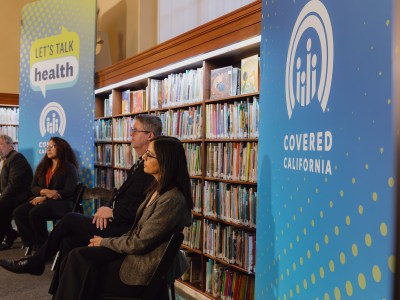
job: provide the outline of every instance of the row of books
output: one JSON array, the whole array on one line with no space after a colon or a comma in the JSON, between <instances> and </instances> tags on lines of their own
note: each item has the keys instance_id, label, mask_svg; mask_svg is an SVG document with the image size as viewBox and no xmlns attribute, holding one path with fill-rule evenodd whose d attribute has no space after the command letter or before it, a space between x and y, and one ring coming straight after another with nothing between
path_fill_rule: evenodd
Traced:
<instances>
[{"instance_id":1,"label":"row of books","mask_svg":"<svg viewBox=\"0 0 400 300\"><path fill-rule=\"evenodd\" d=\"M230 142L226 143L208 143L207 146L206 176L209 177L219 178L228 180L256 182L257 176L257 164L258 146L257 142L237 142L233 143Z\"/></svg>"},{"instance_id":2,"label":"row of books","mask_svg":"<svg viewBox=\"0 0 400 300\"><path fill-rule=\"evenodd\" d=\"M201 176L202 172L201 163L201 144L191 143L184 143L183 146L185 150L186 156L187 157L188 169L190 176Z\"/></svg>"},{"instance_id":3,"label":"row of books","mask_svg":"<svg viewBox=\"0 0 400 300\"><path fill-rule=\"evenodd\" d=\"M197 179L190 179L191 187L192 191L193 205L193 211L200 213L202 209L202 202L201 198L202 184L201 180Z\"/></svg>"},{"instance_id":4,"label":"row of books","mask_svg":"<svg viewBox=\"0 0 400 300\"><path fill-rule=\"evenodd\" d=\"M105 166L111 166L112 164L112 145L110 144L99 144L95 145L95 164Z\"/></svg>"},{"instance_id":5,"label":"row of books","mask_svg":"<svg viewBox=\"0 0 400 300\"><path fill-rule=\"evenodd\" d=\"M112 123L110 119L104 120L105 119L101 119L99 120L95 120L94 125L95 138L95 142L103 141L107 141L107 142L112 140Z\"/></svg>"},{"instance_id":6,"label":"row of books","mask_svg":"<svg viewBox=\"0 0 400 300\"><path fill-rule=\"evenodd\" d=\"M130 117L123 117L121 118L117 118L113 119L113 127L112 125L113 133L113 140L116 141L131 141L131 129L133 126L134 119Z\"/></svg>"},{"instance_id":7,"label":"row of books","mask_svg":"<svg viewBox=\"0 0 400 300\"><path fill-rule=\"evenodd\" d=\"M111 168L107 168L95 167L94 174L94 186L97 187L101 187L110 190L114 189L113 188L113 179L112 181L113 175L113 171Z\"/></svg>"},{"instance_id":8,"label":"row of books","mask_svg":"<svg viewBox=\"0 0 400 300\"><path fill-rule=\"evenodd\" d=\"M180 139L201 139L202 135L202 106L196 106L194 107L189 107L188 109L170 110L165 112L161 112L157 115L162 119L164 134L176 137Z\"/></svg>"},{"instance_id":9,"label":"row of books","mask_svg":"<svg viewBox=\"0 0 400 300\"><path fill-rule=\"evenodd\" d=\"M139 113L151 109L167 108L190 103L197 103L203 100L203 67L187 70L183 73L169 74L165 79L150 79L149 86L144 89L132 91L126 90L121 92L121 111L116 113L124 114ZM259 59L258 54L242 59L240 67L227 66L210 71L210 99L216 99L243 94L254 93L259 91ZM104 101L104 117L112 116L113 96L111 93ZM150 107L146 106L149 102Z\"/></svg>"},{"instance_id":10,"label":"row of books","mask_svg":"<svg viewBox=\"0 0 400 300\"><path fill-rule=\"evenodd\" d=\"M259 128L259 97L253 97L252 99L248 98L243 101L235 101L232 103L218 103L206 105L206 138L258 138Z\"/></svg>"},{"instance_id":11,"label":"row of books","mask_svg":"<svg viewBox=\"0 0 400 300\"><path fill-rule=\"evenodd\" d=\"M112 115L113 100L113 96L112 93L111 93L108 98L107 97L104 101L104 117L111 117Z\"/></svg>"},{"instance_id":12,"label":"row of books","mask_svg":"<svg viewBox=\"0 0 400 300\"><path fill-rule=\"evenodd\" d=\"M254 296L255 278L238 272L230 268L218 263L211 259L206 262L206 278L205 291L214 297L223 300L253 300Z\"/></svg>"},{"instance_id":13,"label":"row of books","mask_svg":"<svg viewBox=\"0 0 400 300\"><path fill-rule=\"evenodd\" d=\"M206 219L204 220L203 237L203 252L209 255L222 260L230 264L236 265L251 273L255 273L255 249L256 237L255 232L250 232L230 226L224 225L222 223L211 221Z\"/></svg>"},{"instance_id":14,"label":"row of books","mask_svg":"<svg viewBox=\"0 0 400 300\"><path fill-rule=\"evenodd\" d=\"M123 168L128 168L132 167L133 163L138 159L138 157L136 153L132 148L130 144L114 144L114 167Z\"/></svg>"},{"instance_id":15,"label":"row of books","mask_svg":"<svg viewBox=\"0 0 400 300\"><path fill-rule=\"evenodd\" d=\"M201 220L197 218L193 218L192 223L190 227L185 227L183 231L184 237L184 239L183 244L191 248L200 250L201 244Z\"/></svg>"},{"instance_id":16,"label":"row of books","mask_svg":"<svg viewBox=\"0 0 400 300\"><path fill-rule=\"evenodd\" d=\"M254 93L259 91L259 59L258 54L242 59L240 68L231 66L228 66L211 70L210 77L210 99L216 99L243 94Z\"/></svg>"},{"instance_id":17,"label":"row of books","mask_svg":"<svg viewBox=\"0 0 400 300\"><path fill-rule=\"evenodd\" d=\"M121 114L140 113L148 109L147 106L147 96L148 94L145 89L140 89L142 90L129 91L131 90L126 90L121 93L122 102L121 109Z\"/></svg>"},{"instance_id":18,"label":"row of books","mask_svg":"<svg viewBox=\"0 0 400 300\"><path fill-rule=\"evenodd\" d=\"M18 127L16 126L0 125L0 134L4 134L10 136L13 140L15 142L19 141L18 140Z\"/></svg>"},{"instance_id":19,"label":"row of books","mask_svg":"<svg viewBox=\"0 0 400 300\"><path fill-rule=\"evenodd\" d=\"M171 74L166 78L161 80L157 79L150 79L150 109L165 108L190 103L194 103L202 101L203 97L203 68L199 68L195 70L194 69L188 70L184 73L175 74Z\"/></svg>"},{"instance_id":20,"label":"row of books","mask_svg":"<svg viewBox=\"0 0 400 300\"><path fill-rule=\"evenodd\" d=\"M256 188L230 184L222 182L215 182L205 181L204 186L204 209L203 213L206 216L217 218L229 222L253 228L256 228L256 215L257 193L255 189Z\"/></svg>"},{"instance_id":21,"label":"row of books","mask_svg":"<svg viewBox=\"0 0 400 300\"><path fill-rule=\"evenodd\" d=\"M17 107L0 107L0 124L10 124L17 125L19 122L19 108Z\"/></svg>"}]
</instances>

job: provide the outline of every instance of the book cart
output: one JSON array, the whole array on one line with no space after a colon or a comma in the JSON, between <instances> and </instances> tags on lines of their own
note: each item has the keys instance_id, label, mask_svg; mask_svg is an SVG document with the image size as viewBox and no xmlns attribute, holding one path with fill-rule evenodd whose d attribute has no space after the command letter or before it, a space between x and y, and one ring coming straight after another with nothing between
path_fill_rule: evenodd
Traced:
<instances>
[{"instance_id":1,"label":"book cart","mask_svg":"<svg viewBox=\"0 0 400 300\"><path fill-rule=\"evenodd\" d=\"M261 2L257 1L235 11L97 73L95 105L95 185L107 188L118 187L126 179L126 173L136 158L130 147L130 128L136 114L145 113L158 115L163 121L163 134L177 137L183 142L188 160L188 168L191 179L194 204L192 226L184 230L185 238L182 248L190 261L190 268L176 284L193 289L210 298L254 299L256 223L258 125L259 117L259 89L242 94L239 87L237 92L218 97L212 96L213 90L227 86L228 82L217 83L212 77L213 70L228 67L241 68L243 59L260 55ZM230 77L231 90L235 84Z\"/></svg>"}]
</instances>

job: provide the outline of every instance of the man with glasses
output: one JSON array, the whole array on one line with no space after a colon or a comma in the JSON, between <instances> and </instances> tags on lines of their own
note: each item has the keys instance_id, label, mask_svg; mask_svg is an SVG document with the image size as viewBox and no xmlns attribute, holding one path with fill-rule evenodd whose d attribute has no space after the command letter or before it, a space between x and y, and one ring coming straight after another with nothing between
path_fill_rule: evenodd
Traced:
<instances>
[{"instance_id":1,"label":"man with glasses","mask_svg":"<svg viewBox=\"0 0 400 300\"><path fill-rule=\"evenodd\" d=\"M111 201L106 205L99 208L92 218L91 217L76 213L70 213L64 216L58 224L54 228L45 244L32 256L18 260L0 260L0 265L9 270L15 273L29 273L35 275L40 275L44 272L45 262L55 255L59 249L61 257L65 256L69 251L76 247L87 246L90 238L94 236L109 237L116 237L128 232L132 225L136 214L136 210L144 199L147 190L154 180L152 176L144 173L144 165L141 157L128 172L128 177L122 186L114 192ZM159 117L152 115L139 115L135 117L133 129L131 131L131 144L133 148L140 157L144 155L152 138L161 135L162 131L162 124ZM56 271L54 275L50 293L52 293L53 289L58 283L58 272Z\"/></svg>"},{"instance_id":2,"label":"man with glasses","mask_svg":"<svg viewBox=\"0 0 400 300\"><path fill-rule=\"evenodd\" d=\"M14 150L12 138L4 134L0 136L0 156L3 164L0 175L0 242L1 240L0 251L10 249L18 235L18 233L13 229L11 224L12 218L12 213L14 209L28 199L31 194L31 184L33 176L32 168L22 154Z\"/></svg>"}]
</instances>

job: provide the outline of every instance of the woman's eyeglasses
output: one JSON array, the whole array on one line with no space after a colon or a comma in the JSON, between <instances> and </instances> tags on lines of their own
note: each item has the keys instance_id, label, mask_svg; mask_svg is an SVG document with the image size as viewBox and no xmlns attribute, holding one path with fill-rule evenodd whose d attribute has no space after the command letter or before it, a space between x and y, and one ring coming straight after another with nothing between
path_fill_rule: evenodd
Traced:
<instances>
[{"instance_id":1,"label":"woman's eyeglasses","mask_svg":"<svg viewBox=\"0 0 400 300\"><path fill-rule=\"evenodd\" d=\"M156 159L158 158L148 150L147 149L143 156L146 156L146 158L150 158L148 157Z\"/></svg>"},{"instance_id":2,"label":"woman's eyeglasses","mask_svg":"<svg viewBox=\"0 0 400 300\"><path fill-rule=\"evenodd\" d=\"M56 147L56 145L47 145L46 149L52 149Z\"/></svg>"}]
</instances>

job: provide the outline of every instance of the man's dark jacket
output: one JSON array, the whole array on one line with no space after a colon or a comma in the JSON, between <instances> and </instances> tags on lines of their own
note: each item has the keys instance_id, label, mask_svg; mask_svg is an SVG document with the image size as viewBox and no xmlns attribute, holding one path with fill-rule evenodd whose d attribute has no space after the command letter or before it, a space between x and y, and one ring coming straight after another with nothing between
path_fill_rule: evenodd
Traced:
<instances>
[{"instance_id":1,"label":"man's dark jacket","mask_svg":"<svg viewBox=\"0 0 400 300\"><path fill-rule=\"evenodd\" d=\"M113 232L115 228L117 235L128 232L132 225L138 208L145 198L148 190L154 180L154 177L144 172L144 165L142 160L139 160L128 172L128 176L126 180L120 188L114 192L111 200L108 204L108 206L113 207L113 221L107 226L107 236L114 236Z\"/></svg>"},{"instance_id":2,"label":"man's dark jacket","mask_svg":"<svg viewBox=\"0 0 400 300\"><path fill-rule=\"evenodd\" d=\"M27 200L31 194L31 185L33 177L33 173L31 167L24 156L20 153L14 150L12 150L6 158L3 164L3 167L0 176L0 193L1 191L0 201L4 199L8 199L12 198L14 200L14 204L17 205L22 203Z\"/></svg>"}]
</instances>

